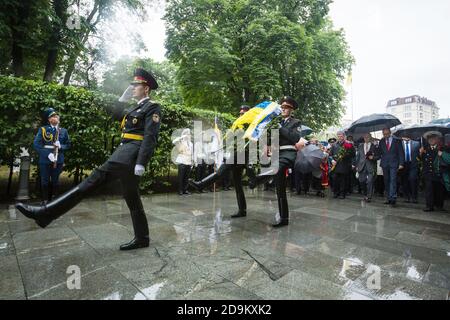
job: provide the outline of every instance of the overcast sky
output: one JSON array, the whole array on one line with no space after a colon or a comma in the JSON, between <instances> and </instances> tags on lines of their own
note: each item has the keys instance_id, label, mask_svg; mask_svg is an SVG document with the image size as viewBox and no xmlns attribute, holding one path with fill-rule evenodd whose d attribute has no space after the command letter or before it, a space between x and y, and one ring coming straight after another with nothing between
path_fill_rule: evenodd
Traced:
<instances>
[{"instance_id":1,"label":"overcast sky","mask_svg":"<svg viewBox=\"0 0 450 320\"><path fill-rule=\"evenodd\" d=\"M356 63L353 69L353 94L354 118L376 112L384 112L387 101L393 98L417 94L435 101L440 109L440 117L450 116L450 0L335 0L331 7L330 15L336 28L343 28ZM164 59L165 51L164 47L165 33L164 24L161 18L164 13L164 8L149 9L148 21L138 27L133 17L124 18L114 29L123 31L115 33L116 42L112 48L116 57L125 54L132 54L132 45L124 46L121 34L128 28L140 28L147 31L142 35L149 50L144 54L160 61ZM351 119L351 93L349 93L348 108L346 118Z\"/></svg>"}]
</instances>

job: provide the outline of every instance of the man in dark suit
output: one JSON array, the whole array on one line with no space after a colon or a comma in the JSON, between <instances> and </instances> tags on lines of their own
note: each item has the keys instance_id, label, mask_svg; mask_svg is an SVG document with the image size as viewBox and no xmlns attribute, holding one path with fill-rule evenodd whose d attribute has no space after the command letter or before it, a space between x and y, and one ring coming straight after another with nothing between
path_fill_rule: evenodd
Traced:
<instances>
[{"instance_id":1,"label":"man in dark suit","mask_svg":"<svg viewBox=\"0 0 450 320\"><path fill-rule=\"evenodd\" d=\"M392 136L391 131L388 127L383 130L383 137L380 142L377 151L378 156L381 160L380 165L383 171L384 180L386 193L387 193L387 201L384 203L392 206L396 206L397 192L397 173L404 168L404 152L402 142L399 138Z\"/></svg>"},{"instance_id":2,"label":"man in dark suit","mask_svg":"<svg viewBox=\"0 0 450 320\"><path fill-rule=\"evenodd\" d=\"M337 133L337 142L331 147L330 154L332 158L333 174L333 178L334 198L338 198L340 196L341 199L345 199L347 189L347 185L349 176L352 172L352 163L356 152L354 146L351 142L345 140L345 134L342 130ZM346 150L345 145L351 146Z\"/></svg>"},{"instance_id":3,"label":"man in dark suit","mask_svg":"<svg viewBox=\"0 0 450 320\"><path fill-rule=\"evenodd\" d=\"M115 109L114 116L123 115L121 125L122 131L120 144L109 158L101 167L94 170L90 176L77 186L61 196L43 206L31 206L20 203L16 204L17 209L30 219L34 219L39 226L43 228L78 204L83 198L94 190L116 179L120 179L123 187L123 195L130 210L135 236L132 241L121 246L119 250L130 250L149 246L149 234L148 225L144 209L139 194L139 178L144 174L146 166L155 150L161 122L161 108L159 104L150 101L149 94L151 90L157 89L158 85L153 75L142 69L136 69L133 83L133 97L139 102L128 110L121 109Z\"/></svg>"},{"instance_id":4,"label":"man in dark suit","mask_svg":"<svg viewBox=\"0 0 450 320\"><path fill-rule=\"evenodd\" d=\"M412 140L407 137L402 137L403 142L403 147L405 154L405 158L404 169L400 172L401 176L402 188L406 203L411 203L409 202L418 203L418 159L419 155L420 143Z\"/></svg>"},{"instance_id":5,"label":"man in dark suit","mask_svg":"<svg viewBox=\"0 0 450 320\"><path fill-rule=\"evenodd\" d=\"M372 140L370 133L364 135L364 143L359 144L355 163L358 174L358 178L362 191L365 196L365 201L370 203L373 195L374 184L377 172L377 160L375 156L376 151L376 147Z\"/></svg>"}]
</instances>

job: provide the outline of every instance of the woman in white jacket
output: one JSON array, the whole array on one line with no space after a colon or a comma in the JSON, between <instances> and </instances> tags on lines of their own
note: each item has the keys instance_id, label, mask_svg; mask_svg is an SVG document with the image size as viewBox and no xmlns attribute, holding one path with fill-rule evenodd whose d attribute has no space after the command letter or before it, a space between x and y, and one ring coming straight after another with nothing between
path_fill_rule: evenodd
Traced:
<instances>
[{"instance_id":1,"label":"woman in white jacket","mask_svg":"<svg viewBox=\"0 0 450 320\"><path fill-rule=\"evenodd\" d=\"M191 170L193 163L193 145L191 141L191 136L190 129L183 129L181 137L175 139L172 143L176 145L177 151L177 156L175 162L178 166L178 173L179 195L186 195L191 194L187 191L188 185L188 180Z\"/></svg>"}]
</instances>

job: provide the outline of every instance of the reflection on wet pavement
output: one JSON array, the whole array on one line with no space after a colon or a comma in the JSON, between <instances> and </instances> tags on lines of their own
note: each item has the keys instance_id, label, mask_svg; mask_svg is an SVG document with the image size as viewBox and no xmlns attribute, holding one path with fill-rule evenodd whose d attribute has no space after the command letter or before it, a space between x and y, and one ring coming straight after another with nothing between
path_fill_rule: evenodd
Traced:
<instances>
[{"instance_id":1,"label":"reflection on wet pavement","mask_svg":"<svg viewBox=\"0 0 450 320\"><path fill-rule=\"evenodd\" d=\"M229 216L236 212L235 192L207 193L181 197L177 195L158 195L143 197L150 228L151 246L146 249L121 253L117 247L133 237L133 229L126 205L122 199L104 198L87 199L43 231L9 206L3 207L0 212L0 299L228 299L448 299L450 290L450 213L423 213L420 206L403 206L393 209L383 206L382 199L366 205L356 195L345 201L293 195L289 198L291 222L288 227L276 230L271 227L277 206L275 193L247 190L248 217L233 220ZM74 265L80 267L81 289L69 290L67 268Z\"/></svg>"}]
</instances>

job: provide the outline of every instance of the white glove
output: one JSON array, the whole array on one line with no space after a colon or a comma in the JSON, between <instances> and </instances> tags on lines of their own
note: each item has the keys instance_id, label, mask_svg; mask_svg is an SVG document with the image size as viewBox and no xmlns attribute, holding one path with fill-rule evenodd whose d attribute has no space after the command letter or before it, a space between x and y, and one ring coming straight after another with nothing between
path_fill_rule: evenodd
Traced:
<instances>
[{"instance_id":1,"label":"white glove","mask_svg":"<svg viewBox=\"0 0 450 320\"><path fill-rule=\"evenodd\" d=\"M145 171L145 167L141 165L137 164L135 166L135 175L140 176L142 176L143 175Z\"/></svg>"},{"instance_id":2,"label":"white glove","mask_svg":"<svg viewBox=\"0 0 450 320\"><path fill-rule=\"evenodd\" d=\"M127 103L128 102L132 99L133 95L133 85L129 85L122 95L119 99L119 102Z\"/></svg>"},{"instance_id":3,"label":"white glove","mask_svg":"<svg viewBox=\"0 0 450 320\"><path fill-rule=\"evenodd\" d=\"M51 162L55 162L56 160L55 155L53 153L49 153L48 158Z\"/></svg>"},{"instance_id":4,"label":"white glove","mask_svg":"<svg viewBox=\"0 0 450 320\"><path fill-rule=\"evenodd\" d=\"M54 144L54 146L58 147L60 150L61 146L60 141L56 141Z\"/></svg>"}]
</instances>

